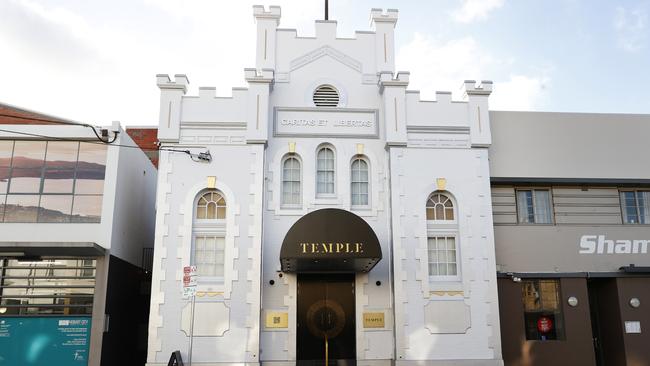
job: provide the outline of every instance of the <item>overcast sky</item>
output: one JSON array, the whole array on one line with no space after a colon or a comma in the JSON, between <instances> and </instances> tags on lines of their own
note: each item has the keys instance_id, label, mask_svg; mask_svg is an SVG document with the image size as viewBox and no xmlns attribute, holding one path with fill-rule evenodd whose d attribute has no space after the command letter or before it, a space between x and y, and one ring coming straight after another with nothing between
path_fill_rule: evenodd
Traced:
<instances>
[{"instance_id":1,"label":"overcast sky","mask_svg":"<svg viewBox=\"0 0 650 366\"><path fill-rule=\"evenodd\" d=\"M254 66L255 23L252 14L252 4L278 5L282 7L281 28L298 28L299 35L314 35L313 19L323 19L323 0L250 1L190 0L0 0L0 102L92 124L107 124L116 119L127 125L156 125L158 118L159 91L155 84L155 73L186 73L191 81L189 94L196 94L199 86L216 86L218 95L229 95L232 86L245 86L242 69ZM495 91L490 98L490 109L634 113L650 113L650 0L611 1L607 0L440 0L432 1L330 0L330 19L338 20L339 36L351 36L355 30L369 30L369 12L372 7L400 9L396 31L397 69L411 72L410 89L420 89L424 97L433 98L436 89L457 92L464 79L493 80Z\"/></svg>"}]
</instances>

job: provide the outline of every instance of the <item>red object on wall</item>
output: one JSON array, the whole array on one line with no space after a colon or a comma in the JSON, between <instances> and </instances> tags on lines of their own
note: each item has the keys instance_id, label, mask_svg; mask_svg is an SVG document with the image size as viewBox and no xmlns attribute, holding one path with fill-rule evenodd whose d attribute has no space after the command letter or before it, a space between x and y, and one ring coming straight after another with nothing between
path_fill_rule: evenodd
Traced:
<instances>
[{"instance_id":1,"label":"red object on wall","mask_svg":"<svg viewBox=\"0 0 650 366\"><path fill-rule=\"evenodd\" d=\"M158 149L157 128L153 127L152 128L142 127L127 127L126 130L127 133L133 140L144 152L152 162L157 169L158 163L159 153Z\"/></svg>"},{"instance_id":2,"label":"red object on wall","mask_svg":"<svg viewBox=\"0 0 650 366\"><path fill-rule=\"evenodd\" d=\"M537 324L538 331L541 333L547 333L551 331L553 327L553 322L549 317L543 316L538 319Z\"/></svg>"}]
</instances>

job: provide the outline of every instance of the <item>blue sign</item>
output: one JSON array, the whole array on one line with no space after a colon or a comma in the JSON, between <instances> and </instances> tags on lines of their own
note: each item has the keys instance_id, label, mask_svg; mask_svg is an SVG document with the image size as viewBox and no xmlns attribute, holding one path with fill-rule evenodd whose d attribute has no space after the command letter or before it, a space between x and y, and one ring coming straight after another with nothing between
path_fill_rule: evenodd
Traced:
<instances>
[{"instance_id":1,"label":"blue sign","mask_svg":"<svg viewBox=\"0 0 650 366\"><path fill-rule=\"evenodd\" d=\"M0 365L43 366L86 366L88 361L91 321L91 317L0 317Z\"/></svg>"}]
</instances>

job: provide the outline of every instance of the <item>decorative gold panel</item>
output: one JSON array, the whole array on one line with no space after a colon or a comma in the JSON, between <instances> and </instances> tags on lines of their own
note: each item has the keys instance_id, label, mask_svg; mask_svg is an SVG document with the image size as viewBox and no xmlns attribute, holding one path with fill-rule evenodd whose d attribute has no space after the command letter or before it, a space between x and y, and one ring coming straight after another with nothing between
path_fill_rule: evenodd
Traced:
<instances>
[{"instance_id":1,"label":"decorative gold panel","mask_svg":"<svg viewBox=\"0 0 650 366\"><path fill-rule=\"evenodd\" d=\"M288 328L288 312L266 312L265 327L268 328Z\"/></svg>"},{"instance_id":2,"label":"decorative gold panel","mask_svg":"<svg viewBox=\"0 0 650 366\"><path fill-rule=\"evenodd\" d=\"M373 312L371 313L363 313L363 324L364 328L385 328L385 320L383 312Z\"/></svg>"}]
</instances>

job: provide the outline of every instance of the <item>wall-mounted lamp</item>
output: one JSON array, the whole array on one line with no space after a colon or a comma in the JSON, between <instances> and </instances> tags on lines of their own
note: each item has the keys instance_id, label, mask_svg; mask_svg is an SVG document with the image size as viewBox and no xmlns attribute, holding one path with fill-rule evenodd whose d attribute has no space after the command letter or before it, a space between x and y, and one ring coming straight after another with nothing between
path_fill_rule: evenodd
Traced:
<instances>
[{"instance_id":1,"label":"wall-mounted lamp","mask_svg":"<svg viewBox=\"0 0 650 366\"><path fill-rule=\"evenodd\" d=\"M572 307L576 307L577 306L579 302L577 298L575 296L571 296L567 299L567 303Z\"/></svg>"},{"instance_id":2,"label":"wall-mounted lamp","mask_svg":"<svg viewBox=\"0 0 650 366\"><path fill-rule=\"evenodd\" d=\"M635 297L629 300L629 303L632 308L636 308L640 307L641 303L639 299Z\"/></svg>"}]
</instances>

